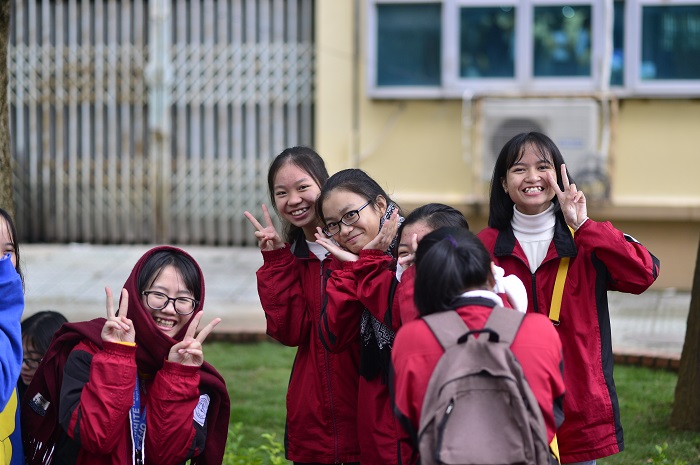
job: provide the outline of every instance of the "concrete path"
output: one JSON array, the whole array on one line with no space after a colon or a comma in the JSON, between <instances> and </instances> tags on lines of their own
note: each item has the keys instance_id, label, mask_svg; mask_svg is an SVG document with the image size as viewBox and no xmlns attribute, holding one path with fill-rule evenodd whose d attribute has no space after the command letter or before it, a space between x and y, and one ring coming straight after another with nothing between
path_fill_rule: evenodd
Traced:
<instances>
[{"instance_id":1,"label":"concrete path","mask_svg":"<svg viewBox=\"0 0 700 465\"><path fill-rule=\"evenodd\" d=\"M152 246L145 245L127 246L110 246L75 244L62 245L24 244L20 248L26 283L26 302L25 317L39 310L52 309L60 311L72 322L105 316L104 287L109 285L117 294L139 257ZM265 321L257 293L255 271L262 265L262 258L258 248L183 246L197 261L204 272L206 283L205 322L218 316L224 321L214 330L221 335L260 335L265 333ZM639 296L609 292L614 350L616 354L629 354L676 359L680 357L684 340L690 293L670 290L649 291Z\"/></svg>"}]
</instances>

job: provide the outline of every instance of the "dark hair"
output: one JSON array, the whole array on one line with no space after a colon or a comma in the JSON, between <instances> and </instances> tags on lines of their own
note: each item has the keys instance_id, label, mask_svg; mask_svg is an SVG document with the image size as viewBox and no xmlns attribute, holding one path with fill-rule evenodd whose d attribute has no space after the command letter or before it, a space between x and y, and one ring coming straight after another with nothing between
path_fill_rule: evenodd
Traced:
<instances>
[{"instance_id":1,"label":"dark hair","mask_svg":"<svg viewBox=\"0 0 700 465\"><path fill-rule=\"evenodd\" d=\"M45 354L49 346L54 335L62 325L68 321L61 313L51 310L44 310L34 314L22 321L21 326L22 339L31 343L34 347L35 351L41 354Z\"/></svg>"},{"instance_id":2,"label":"dark hair","mask_svg":"<svg viewBox=\"0 0 700 465\"><path fill-rule=\"evenodd\" d=\"M450 227L438 229L426 235L418 245L415 262L416 272L414 291L414 301L420 314L424 315L453 309L452 301L463 293L471 289L486 289L488 280L492 276L490 255L480 240L469 231L463 228Z\"/></svg>"},{"instance_id":3,"label":"dark hair","mask_svg":"<svg viewBox=\"0 0 700 465\"><path fill-rule=\"evenodd\" d=\"M162 250L152 254L143 265L137 283L139 293L145 291L160 274L166 266L171 265L175 267L181 275L186 288L191 292L195 300L200 301L202 292L201 285L201 277L197 265L186 255L174 250Z\"/></svg>"},{"instance_id":4,"label":"dark hair","mask_svg":"<svg viewBox=\"0 0 700 465\"><path fill-rule=\"evenodd\" d=\"M554 142L547 136L538 132L519 133L510 139L501 150L495 164L490 189L489 212L488 225L499 230L510 229L514 203L507 192L502 188L502 181L506 178L508 170L523 157L525 149L530 146L537 151L540 159L553 162L559 187L564 188L561 176L561 165L565 163L560 151ZM559 212L560 208L556 195L553 200L555 207L555 212ZM573 183L573 179L567 170L569 181Z\"/></svg>"},{"instance_id":5,"label":"dark hair","mask_svg":"<svg viewBox=\"0 0 700 465\"><path fill-rule=\"evenodd\" d=\"M468 221L462 213L453 207L439 203L429 203L414 209L405 219L399 228L397 237L401 237L404 227L420 222L425 222L431 231L444 227L459 227L469 230Z\"/></svg>"},{"instance_id":6,"label":"dark hair","mask_svg":"<svg viewBox=\"0 0 700 465\"><path fill-rule=\"evenodd\" d=\"M14 247L16 260L16 266L15 268L21 279L24 287L24 277L21 269L20 260L20 251L19 244L17 238L17 233L15 225L9 213L5 209L0 208L0 215L5 219L11 237L10 238Z\"/></svg>"},{"instance_id":7,"label":"dark hair","mask_svg":"<svg viewBox=\"0 0 700 465\"><path fill-rule=\"evenodd\" d=\"M267 180L271 204L277 212L274 191L274 186L275 178L280 169L290 163L298 167L310 175L317 184L320 190L323 187L329 176L323 160L318 153L309 147L301 146L297 146L284 149L274 160L269 167ZM291 243L295 241L301 232L301 228L285 221L284 224L283 239Z\"/></svg>"},{"instance_id":8,"label":"dark hair","mask_svg":"<svg viewBox=\"0 0 700 465\"><path fill-rule=\"evenodd\" d=\"M387 201L387 206L392 203L396 205L399 215L402 215L400 208L388 195L380 185L366 173L359 169L346 169L338 172L330 177L323 187L316 203L316 209L317 215L325 224L325 217L323 214L323 203L327 198L331 191L338 189L354 193L362 197L374 207L377 205L377 197L381 195Z\"/></svg>"}]
</instances>

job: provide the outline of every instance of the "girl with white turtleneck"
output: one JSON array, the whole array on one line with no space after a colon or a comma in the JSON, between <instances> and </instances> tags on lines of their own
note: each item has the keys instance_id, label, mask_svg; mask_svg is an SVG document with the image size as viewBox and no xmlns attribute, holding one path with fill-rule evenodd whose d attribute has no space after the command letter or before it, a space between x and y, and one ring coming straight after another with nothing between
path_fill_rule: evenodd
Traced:
<instances>
[{"instance_id":1,"label":"girl with white turtleneck","mask_svg":"<svg viewBox=\"0 0 700 465\"><path fill-rule=\"evenodd\" d=\"M566 389L557 437L562 464L595 464L596 459L617 453L625 449L613 374L613 364L607 291L613 290L638 294L646 290L658 277L659 261L638 241L616 229L608 222L597 222L588 218L585 195L570 180L560 151L550 138L541 133L531 132L517 135L507 142L501 151L495 165L491 185L488 227L478 234L497 265L521 279L528 291L528 312L549 314L558 272L561 268L565 274L560 315L555 325L562 341ZM568 257L568 268L559 264Z\"/></svg>"}]
</instances>

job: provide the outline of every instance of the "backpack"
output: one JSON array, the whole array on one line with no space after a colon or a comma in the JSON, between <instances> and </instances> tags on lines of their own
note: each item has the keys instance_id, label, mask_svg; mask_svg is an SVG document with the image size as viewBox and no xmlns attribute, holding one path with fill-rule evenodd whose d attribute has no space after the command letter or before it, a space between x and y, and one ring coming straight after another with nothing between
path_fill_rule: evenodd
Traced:
<instances>
[{"instance_id":1,"label":"backpack","mask_svg":"<svg viewBox=\"0 0 700 465\"><path fill-rule=\"evenodd\" d=\"M418 447L422 465L444 464L457 465L479 464L500 465L508 464L539 465L551 464L544 420L536 399L525 378L521 367L510 348L524 316L521 312L495 306L482 330L470 330L456 311L446 311L422 317L445 350L430 378L423 404L418 434ZM481 333L478 339L472 336Z\"/></svg>"}]
</instances>

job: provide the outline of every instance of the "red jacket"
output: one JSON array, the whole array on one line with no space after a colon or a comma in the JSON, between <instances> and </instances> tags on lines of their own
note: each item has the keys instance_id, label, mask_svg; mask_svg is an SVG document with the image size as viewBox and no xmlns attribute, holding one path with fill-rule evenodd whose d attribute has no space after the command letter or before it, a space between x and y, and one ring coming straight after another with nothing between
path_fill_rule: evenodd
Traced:
<instances>
[{"instance_id":1,"label":"red jacket","mask_svg":"<svg viewBox=\"0 0 700 465\"><path fill-rule=\"evenodd\" d=\"M648 288L659 275L659 261L647 249L631 237L614 228L609 222L598 222L588 219L576 232L573 238L561 216L557 215L554 237L544 260L535 273L531 273L526 257L512 230L501 231L491 228L484 229L478 235L492 255L495 263L521 279L528 289L528 311L548 315L560 257L571 257L563 294L560 323L556 328L563 344L567 392L564 404L565 421L558 433L558 443L563 463L593 460L623 451L624 444L617 397L613 376L613 361L607 291L612 290L639 294Z\"/></svg>"},{"instance_id":2,"label":"red jacket","mask_svg":"<svg viewBox=\"0 0 700 465\"><path fill-rule=\"evenodd\" d=\"M323 312L320 328L322 340L328 349L333 352L344 350L351 345L356 344L359 338L361 317L365 307L381 322L388 328L395 331L401 323L398 311L398 302L394 297L397 284L393 270L393 259L381 251L371 250L362 250L358 262L345 262L342 269L333 272L327 284L328 300ZM406 453L406 450L399 451L399 426L393 413L393 407L388 386L381 376L368 380L361 376L358 395L358 411L357 422L361 453L361 464L366 465L388 465L400 463L399 453Z\"/></svg>"},{"instance_id":3,"label":"red jacket","mask_svg":"<svg viewBox=\"0 0 700 465\"><path fill-rule=\"evenodd\" d=\"M106 342L102 350L90 342L81 342L73 349L65 366L59 411L59 422L74 444L59 444L54 461L64 463L125 465L132 463L132 432L129 414L133 404L137 375L135 346ZM199 389L199 367L166 362L153 379L146 380L141 391L141 406L146 405L146 426L143 449L146 464L176 465L202 452L206 438L206 426L195 421L199 416L195 409L202 405Z\"/></svg>"},{"instance_id":4,"label":"red jacket","mask_svg":"<svg viewBox=\"0 0 700 465\"><path fill-rule=\"evenodd\" d=\"M287 459L298 462L333 463L359 461L359 448L356 428L359 354L357 343L335 354L328 353L321 343L318 332L322 303L326 296L326 282L331 269L339 266L339 262L329 259L319 262L309 251L304 238L296 243L293 253L289 247L263 253L264 263L257 273L258 291L267 322L267 333L283 345L298 347L290 378L287 397L287 419L285 443Z\"/></svg>"},{"instance_id":5,"label":"red jacket","mask_svg":"<svg viewBox=\"0 0 700 465\"><path fill-rule=\"evenodd\" d=\"M397 334L392 354L394 375L393 382L396 411L404 427L401 432L402 443L411 445L418 430L423 402L430 377L444 351L430 329L423 320L419 319L405 324ZM537 400L543 415L547 429L548 440L551 441L556 431L557 423L561 423L561 403L564 392L561 345L559 338L548 319L538 315L526 315L511 346L512 351L523 368L523 372ZM470 305L456 309L470 329L482 329L491 312L491 308L477 305ZM411 464L416 463L418 458L417 449L413 449L413 454L402 463Z\"/></svg>"}]
</instances>

